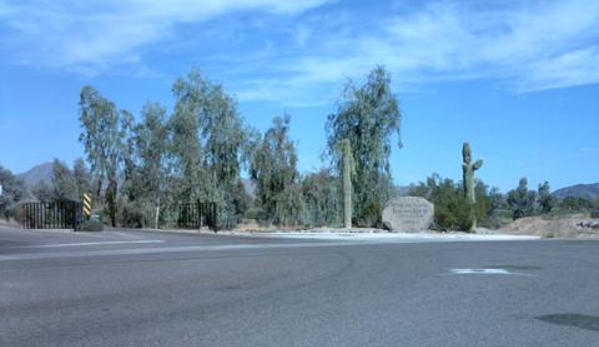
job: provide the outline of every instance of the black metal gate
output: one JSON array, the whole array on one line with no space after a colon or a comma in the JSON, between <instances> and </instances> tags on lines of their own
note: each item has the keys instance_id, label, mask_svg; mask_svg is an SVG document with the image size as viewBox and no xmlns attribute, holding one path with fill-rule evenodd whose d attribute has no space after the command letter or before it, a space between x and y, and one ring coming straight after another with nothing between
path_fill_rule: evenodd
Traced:
<instances>
[{"instance_id":1,"label":"black metal gate","mask_svg":"<svg viewBox=\"0 0 599 347\"><path fill-rule=\"evenodd\" d=\"M177 227L184 229L199 229L202 227L206 226L215 231L217 230L217 207L215 203L209 202L199 202L195 203L179 204L178 209Z\"/></svg>"},{"instance_id":2,"label":"black metal gate","mask_svg":"<svg viewBox=\"0 0 599 347\"><path fill-rule=\"evenodd\" d=\"M77 230L82 219L81 204L75 201L62 201L60 202L53 202L47 203L35 202L25 203L22 207L22 224L25 229L72 229Z\"/></svg>"}]
</instances>

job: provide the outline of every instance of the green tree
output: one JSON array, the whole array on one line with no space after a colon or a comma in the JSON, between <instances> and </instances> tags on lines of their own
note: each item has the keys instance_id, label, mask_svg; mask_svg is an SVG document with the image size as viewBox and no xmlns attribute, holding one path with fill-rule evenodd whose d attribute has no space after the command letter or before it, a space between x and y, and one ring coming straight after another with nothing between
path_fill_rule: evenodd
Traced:
<instances>
[{"instance_id":1,"label":"green tree","mask_svg":"<svg viewBox=\"0 0 599 347\"><path fill-rule=\"evenodd\" d=\"M181 154L181 150L177 147L176 152L181 161L190 168L195 167L196 177L188 176L189 170L184 174L195 182L202 181L195 195L202 199L215 202L219 205L220 210L227 215L234 214L238 206L230 193L239 183L242 158L247 141L247 131L244 127L242 119L237 109L236 101L224 91L222 85L214 83L203 77L198 70L193 70L184 78L179 78L175 83L173 90L176 98L175 127L175 146L179 146L178 135L184 135L188 140L187 145L191 147L191 154ZM200 135L193 136L192 131Z\"/></svg>"},{"instance_id":2,"label":"green tree","mask_svg":"<svg viewBox=\"0 0 599 347\"><path fill-rule=\"evenodd\" d=\"M505 198L504 196L497 187L493 187L489 192L488 196L489 204L487 215L490 217L495 216L498 212L505 204Z\"/></svg>"},{"instance_id":3,"label":"green tree","mask_svg":"<svg viewBox=\"0 0 599 347\"><path fill-rule=\"evenodd\" d=\"M468 197L464 196L464 191L463 182L456 183L452 180L447 178L443 178L437 174L433 174L427 178L425 182L421 182L417 185L412 185L408 191L408 195L413 196L420 196L432 202L435 206L435 219L434 228L442 230L452 230L471 231L472 227L472 215L474 214L481 223L481 225L487 226L497 223L490 219L494 218L495 210L500 208L502 197L497 188L494 188L489 191L488 187L481 179L477 180L474 189L475 198L477 202L474 209Z\"/></svg>"},{"instance_id":4,"label":"green tree","mask_svg":"<svg viewBox=\"0 0 599 347\"><path fill-rule=\"evenodd\" d=\"M536 195L535 191L529 190L528 187L528 180L524 177L520 179L518 189L510 190L507 195L507 200L508 204L512 210L512 218L515 220L524 217L532 215L534 211L534 204L536 199Z\"/></svg>"},{"instance_id":5,"label":"green tree","mask_svg":"<svg viewBox=\"0 0 599 347\"><path fill-rule=\"evenodd\" d=\"M171 131L169 154L172 158L173 180L174 193L177 201L184 202L191 202L203 197L200 193L199 185L202 168L201 163L202 152L199 139L199 120L194 115L191 108L187 103L188 97L182 91L179 93L174 89L177 100L175 107L175 111L169 122L169 128Z\"/></svg>"},{"instance_id":6,"label":"green tree","mask_svg":"<svg viewBox=\"0 0 599 347\"><path fill-rule=\"evenodd\" d=\"M120 115L120 129L119 144L120 160L123 169L122 176L123 181L121 190L126 193L128 200L135 200L135 189L134 185L140 180L136 176L138 172L137 163L138 158L136 145L137 133L137 126L133 114L126 110L121 110Z\"/></svg>"},{"instance_id":7,"label":"green tree","mask_svg":"<svg viewBox=\"0 0 599 347\"><path fill-rule=\"evenodd\" d=\"M256 183L257 197L262 208L274 224L281 225L289 225L298 223L301 215L301 193L297 188L299 176L297 169L297 157L295 145L289 138L290 117L286 115L282 117L274 117L273 125L265 134L260 145L253 154L250 166L250 176Z\"/></svg>"},{"instance_id":8,"label":"green tree","mask_svg":"<svg viewBox=\"0 0 599 347\"><path fill-rule=\"evenodd\" d=\"M543 184L539 184L537 192L538 205L539 205L541 213L549 213L554 207L556 200L551 194L549 183L546 180Z\"/></svg>"},{"instance_id":9,"label":"green tree","mask_svg":"<svg viewBox=\"0 0 599 347\"><path fill-rule=\"evenodd\" d=\"M243 180L239 179L236 184L233 190L227 193L230 195L234 209L234 214L237 216L243 216L246 210L250 208L252 204L252 198L246 190Z\"/></svg>"},{"instance_id":10,"label":"green tree","mask_svg":"<svg viewBox=\"0 0 599 347\"><path fill-rule=\"evenodd\" d=\"M142 110L142 120L136 129L136 136L135 140L139 158L139 165L136 188L140 197L145 200L148 200L152 204L151 218L145 218L151 220L153 227L157 229L159 226L160 215L162 206L168 198L169 178L168 145L169 147L168 136L169 134L165 108L156 103L147 103Z\"/></svg>"},{"instance_id":11,"label":"green tree","mask_svg":"<svg viewBox=\"0 0 599 347\"><path fill-rule=\"evenodd\" d=\"M9 170L0 165L0 184L1 188L0 199L0 216L6 219L14 217L14 206L17 202L25 197L26 191L24 183L19 179Z\"/></svg>"},{"instance_id":12,"label":"green tree","mask_svg":"<svg viewBox=\"0 0 599 347\"><path fill-rule=\"evenodd\" d=\"M76 187L76 197L80 200L85 192L90 190L92 188L92 184L91 175L88 169L85 164L85 162L82 158L78 158L74 161L73 168L73 174L74 180Z\"/></svg>"},{"instance_id":13,"label":"green tree","mask_svg":"<svg viewBox=\"0 0 599 347\"><path fill-rule=\"evenodd\" d=\"M121 130L120 115L113 103L101 95L92 86L86 86L81 91L79 104L80 108L79 119L83 130L78 139L84 144L87 159L90 164L92 173L96 176L97 183L96 192L97 197L101 196L104 178L108 181L105 191L105 195L112 227L116 226L118 181L119 166L121 162L122 146L122 140L123 134Z\"/></svg>"},{"instance_id":14,"label":"green tree","mask_svg":"<svg viewBox=\"0 0 599 347\"><path fill-rule=\"evenodd\" d=\"M391 195L392 189L392 181L389 160L392 147L391 142L392 134L397 133L399 140L398 144L401 149L400 124L401 116L397 99L391 90L389 73L383 68L378 67L371 71L365 84L357 88L351 81L345 86L343 97L335 113L329 115L326 127L328 139L328 153L337 169L341 173L342 163L342 157L337 149L340 142L345 139L350 140L355 167L355 175L352 176L353 192L354 217L358 225L369 226L380 224L382 208Z\"/></svg>"},{"instance_id":15,"label":"green tree","mask_svg":"<svg viewBox=\"0 0 599 347\"><path fill-rule=\"evenodd\" d=\"M568 196L562 200L560 205L562 209L569 211L589 211L592 207L592 202L584 198L580 197Z\"/></svg>"},{"instance_id":16,"label":"green tree","mask_svg":"<svg viewBox=\"0 0 599 347\"><path fill-rule=\"evenodd\" d=\"M54 200L54 191L52 186L45 181L41 180L34 185L32 189L32 193L36 199L37 199L41 202L50 202Z\"/></svg>"},{"instance_id":17,"label":"green tree","mask_svg":"<svg viewBox=\"0 0 599 347\"><path fill-rule=\"evenodd\" d=\"M78 200L76 182L72 172L66 164L58 159L54 159L53 166L53 173L51 178L52 186L52 201Z\"/></svg>"},{"instance_id":18,"label":"green tree","mask_svg":"<svg viewBox=\"0 0 599 347\"><path fill-rule=\"evenodd\" d=\"M434 228L442 230L455 230L470 231L472 227L471 205L463 193L463 188L462 184L456 184L453 180L446 178L441 178L438 174L434 174L427 178L426 182L421 182L417 185L410 188L408 195L413 196L420 196L432 202L435 206L435 219ZM479 188L475 191L479 192L478 198L480 198L481 185Z\"/></svg>"},{"instance_id":19,"label":"green tree","mask_svg":"<svg viewBox=\"0 0 599 347\"><path fill-rule=\"evenodd\" d=\"M305 206L304 219L306 225L313 227L319 227L329 225L341 225L340 215L342 210L340 198L340 187L338 178L327 169L323 169L315 173L308 173L302 180L302 195Z\"/></svg>"}]
</instances>

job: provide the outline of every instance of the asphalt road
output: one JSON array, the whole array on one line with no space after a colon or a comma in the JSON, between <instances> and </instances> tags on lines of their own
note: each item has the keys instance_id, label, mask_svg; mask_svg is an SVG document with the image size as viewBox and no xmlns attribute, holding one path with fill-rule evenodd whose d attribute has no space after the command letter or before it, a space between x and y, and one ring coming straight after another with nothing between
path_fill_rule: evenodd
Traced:
<instances>
[{"instance_id":1,"label":"asphalt road","mask_svg":"<svg viewBox=\"0 0 599 347\"><path fill-rule=\"evenodd\" d=\"M128 231L79 234L46 231L0 230L0 346L373 346L599 346L599 241L541 241L410 243L343 241L334 242L204 235L187 235Z\"/></svg>"}]
</instances>

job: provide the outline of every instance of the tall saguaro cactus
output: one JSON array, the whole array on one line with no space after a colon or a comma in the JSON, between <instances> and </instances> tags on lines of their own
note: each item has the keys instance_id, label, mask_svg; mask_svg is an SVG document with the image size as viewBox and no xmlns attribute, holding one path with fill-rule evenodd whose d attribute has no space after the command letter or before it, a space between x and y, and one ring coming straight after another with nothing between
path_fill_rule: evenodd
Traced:
<instances>
[{"instance_id":1,"label":"tall saguaro cactus","mask_svg":"<svg viewBox=\"0 0 599 347\"><path fill-rule=\"evenodd\" d=\"M344 207L344 227L348 229L352 227L352 184L351 180L352 166L352 160L351 145L349 139L345 139L341 141L342 152L343 154L343 185Z\"/></svg>"},{"instance_id":2,"label":"tall saguaro cactus","mask_svg":"<svg viewBox=\"0 0 599 347\"><path fill-rule=\"evenodd\" d=\"M463 177L464 195L467 200L471 205L471 209L472 229L476 229L477 223L475 209L476 200L475 195L475 191L474 172L482 167L484 161L478 160L472 164L472 156L470 144L466 141L463 145L462 156L463 154Z\"/></svg>"}]
</instances>

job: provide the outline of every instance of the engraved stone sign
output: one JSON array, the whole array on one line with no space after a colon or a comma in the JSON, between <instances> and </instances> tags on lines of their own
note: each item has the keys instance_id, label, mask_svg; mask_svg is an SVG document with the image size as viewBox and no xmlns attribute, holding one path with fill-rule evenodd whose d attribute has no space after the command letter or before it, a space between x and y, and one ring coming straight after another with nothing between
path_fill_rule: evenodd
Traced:
<instances>
[{"instance_id":1,"label":"engraved stone sign","mask_svg":"<svg viewBox=\"0 0 599 347\"><path fill-rule=\"evenodd\" d=\"M382 221L386 228L392 231L399 232L415 232L427 230L432 224L434 216L434 205L423 198L417 197L397 197L389 201L386 205L383 211Z\"/></svg>"}]
</instances>

